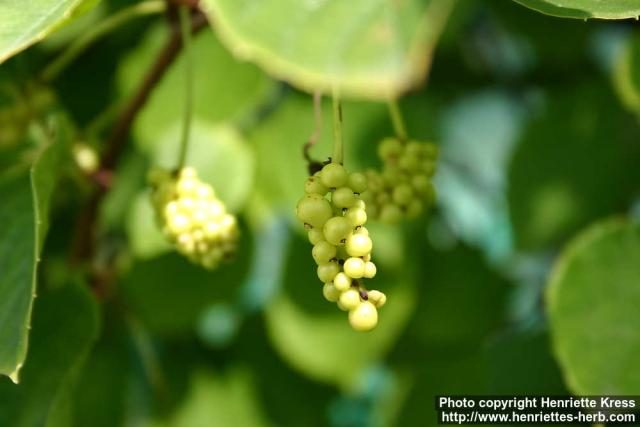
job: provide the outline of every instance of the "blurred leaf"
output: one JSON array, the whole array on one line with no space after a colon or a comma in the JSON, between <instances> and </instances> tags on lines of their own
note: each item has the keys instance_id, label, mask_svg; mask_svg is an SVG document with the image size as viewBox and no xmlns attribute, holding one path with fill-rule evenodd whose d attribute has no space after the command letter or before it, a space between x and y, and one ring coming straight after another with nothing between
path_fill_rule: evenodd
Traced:
<instances>
[{"instance_id":1,"label":"blurred leaf","mask_svg":"<svg viewBox=\"0 0 640 427\"><path fill-rule=\"evenodd\" d=\"M239 62L226 50L220 45L212 31L205 29L194 38L192 46L194 95L193 100L193 117L210 125L219 122L238 119L250 109L265 98L272 84L270 80L255 67L249 64ZM184 59L181 55L173 64L161 81L154 89L142 112L138 116L134 125L134 133L138 147L143 151L149 151L158 145L158 141L169 129L175 128L181 123L184 107ZM147 69L169 36L166 25L153 27L139 45L126 58L118 69L119 91L124 94L133 93Z\"/></svg>"},{"instance_id":2,"label":"blurred leaf","mask_svg":"<svg viewBox=\"0 0 640 427\"><path fill-rule=\"evenodd\" d=\"M640 295L638 288L640 275L640 226L623 221L611 220L597 223L576 237L565 250L557 263L548 283L547 294L548 311L555 354L559 361L568 384L574 393L581 395L630 395L640 390L640 373L637 369L637 355L640 350L640 318L638 314Z\"/></svg>"},{"instance_id":3,"label":"blurred leaf","mask_svg":"<svg viewBox=\"0 0 640 427\"><path fill-rule=\"evenodd\" d=\"M215 372L209 369L201 368L196 369L191 372L188 392L183 401L173 414L165 421L156 420L142 425L146 427L195 427L199 426L228 427L265 427L273 425L266 420L261 403L257 398L251 373L244 367L235 367L225 372Z\"/></svg>"},{"instance_id":4,"label":"blurred leaf","mask_svg":"<svg viewBox=\"0 0 640 427\"><path fill-rule=\"evenodd\" d=\"M640 36L634 35L628 38L624 48L622 49L615 62L613 74L614 85L618 95L625 106L640 115Z\"/></svg>"},{"instance_id":5,"label":"blurred leaf","mask_svg":"<svg viewBox=\"0 0 640 427\"><path fill-rule=\"evenodd\" d=\"M77 10L84 10L86 4L96 5L97 1L93 0L31 0L27 2L19 0L4 0L0 5L0 14L3 18L3 27L0 33L0 63L33 44L45 38L50 32L54 31L74 17Z\"/></svg>"},{"instance_id":6,"label":"blurred leaf","mask_svg":"<svg viewBox=\"0 0 640 427\"><path fill-rule=\"evenodd\" d=\"M122 291L129 306L152 333L164 336L174 337L195 332L195 327L202 312L212 303L224 301L228 301L236 295L247 271L247 265L252 256L251 243L251 236L244 231L237 259L231 263L223 265L214 271L209 271L191 263L181 255L173 252L148 260L136 262L123 280Z\"/></svg>"},{"instance_id":7,"label":"blurred leaf","mask_svg":"<svg viewBox=\"0 0 640 427\"><path fill-rule=\"evenodd\" d=\"M237 56L254 61L272 74L308 91L330 91L335 85L344 95L383 99L396 95L421 81L428 70L435 45L455 1L449 0L410 1L401 3L385 0L374 1L360 0L347 4L340 1L258 1L206 0L204 4L213 26L224 41Z\"/></svg>"},{"instance_id":8,"label":"blurred leaf","mask_svg":"<svg viewBox=\"0 0 640 427\"><path fill-rule=\"evenodd\" d=\"M638 124L632 117L621 110L618 102L607 89L597 84L579 86L568 90L559 88L549 95L539 116L531 121L515 153L510 166L510 179L508 191L510 214L517 247L526 250L539 250L558 243L597 218L626 210L637 191L637 184L640 180L640 146L637 142Z\"/></svg>"},{"instance_id":9,"label":"blurred leaf","mask_svg":"<svg viewBox=\"0 0 640 427\"><path fill-rule=\"evenodd\" d=\"M591 18L614 19L637 18L640 16L640 6L636 0L616 0L612 1L590 0L514 0L518 3L542 13L559 17L584 19Z\"/></svg>"},{"instance_id":10,"label":"blurred leaf","mask_svg":"<svg viewBox=\"0 0 640 427\"><path fill-rule=\"evenodd\" d=\"M68 139L63 122L55 122L53 130L53 141L42 149L29 171L10 173L0 176L0 221L3 225L0 231L0 314L0 373L8 375L16 382L27 353L28 332L33 299L36 287L36 270L43 244L48 228L49 201L59 174L62 160L66 152Z\"/></svg>"},{"instance_id":11,"label":"blurred leaf","mask_svg":"<svg viewBox=\"0 0 640 427\"><path fill-rule=\"evenodd\" d=\"M567 395L568 393L563 383L560 370L552 356L548 334L543 330L535 331L511 331L501 335L492 340L485 350L485 356L489 386L488 393L494 395Z\"/></svg>"},{"instance_id":12,"label":"blurred leaf","mask_svg":"<svg viewBox=\"0 0 640 427\"><path fill-rule=\"evenodd\" d=\"M355 332L349 325L346 312L341 312L334 304L324 301L333 312L329 314L310 313L302 310L288 295L282 294L266 308L266 318L269 336L275 348L293 367L314 379L347 387L357 378L361 369L383 357L389 349L404 326L413 309L413 302L415 298L415 289L406 279L396 278L399 283L389 292L388 287L376 284L376 288L384 290L388 298L386 305L379 312L379 323L374 331L366 333ZM309 287L308 291L319 300L323 300L321 283L316 278L310 283L301 280L297 285Z\"/></svg>"},{"instance_id":13,"label":"blurred leaf","mask_svg":"<svg viewBox=\"0 0 640 427\"><path fill-rule=\"evenodd\" d=\"M75 284L44 293L37 303L33 323L33 333L29 361L24 370L21 383L17 385L12 384L7 380L0 380L0 425L20 427L58 427L75 425L71 419L71 400L73 388L77 379L80 367L92 342L96 339L98 328L97 306L92 296L83 284Z\"/></svg>"},{"instance_id":14,"label":"blurred leaf","mask_svg":"<svg viewBox=\"0 0 640 427\"><path fill-rule=\"evenodd\" d=\"M129 212L126 223L127 232L130 248L135 256L141 259L145 259L152 258L173 250L172 246L162 232L157 223L154 210L151 203L149 191L141 191L133 200L129 202Z\"/></svg>"}]
</instances>

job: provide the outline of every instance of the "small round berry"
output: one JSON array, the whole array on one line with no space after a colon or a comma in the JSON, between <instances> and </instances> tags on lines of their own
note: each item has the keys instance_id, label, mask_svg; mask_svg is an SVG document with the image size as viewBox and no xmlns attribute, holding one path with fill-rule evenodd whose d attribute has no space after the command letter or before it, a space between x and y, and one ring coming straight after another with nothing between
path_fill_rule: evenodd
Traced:
<instances>
[{"instance_id":1,"label":"small round berry","mask_svg":"<svg viewBox=\"0 0 640 427\"><path fill-rule=\"evenodd\" d=\"M414 199L407 205L406 210L406 214L408 218L415 218L420 215L423 211L423 202L417 199Z\"/></svg>"},{"instance_id":2,"label":"small round berry","mask_svg":"<svg viewBox=\"0 0 640 427\"><path fill-rule=\"evenodd\" d=\"M331 200L333 205L338 208L348 208L354 205L357 200L356 196L351 188L347 187L340 187L333 192Z\"/></svg>"},{"instance_id":3,"label":"small round berry","mask_svg":"<svg viewBox=\"0 0 640 427\"><path fill-rule=\"evenodd\" d=\"M352 278L356 279L364 277L365 267L365 262L363 259L356 257L349 257L345 262L343 267L345 274Z\"/></svg>"},{"instance_id":4,"label":"small round berry","mask_svg":"<svg viewBox=\"0 0 640 427\"><path fill-rule=\"evenodd\" d=\"M351 207L346 212L345 216L350 222L354 228L362 225L366 223L367 219L367 214L365 208L355 207Z\"/></svg>"},{"instance_id":5,"label":"small round berry","mask_svg":"<svg viewBox=\"0 0 640 427\"><path fill-rule=\"evenodd\" d=\"M352 281L350 277L345 274L344 272L340 272L335 276L333 280L333 284L337 290L343 292L350 288L351 286Z\"/></svg>"},{"instance_id":6,"label":"small round berry","mask_svg":"<svg viewBox=\"0 0 640 427\"><path fill-rule=\"evenodd\" d=\"M344 217L337 216L329 219L324 225L323 230L325 238L328 242L334 245L339 245L342 241L346 239L353 229L353 227L348 219Z\"/></svg>"},{"instance_id":7,"label":"small round berry","mask_svg":"<svg viewBox=\"0 0 640 427\"><path fill-rule=\"evenodd\" d=\"M317 264L324 264L328 262L336 256L337 251L335 246L331 244L326 241L320 241L313 247L312 251L312 255Z\"/></svg>"},{"instance_id":8,"label":"small round berry","mask_svg":"<svg viewBox=\"0 0 640 427\"><path fill-rule=\"evenodd\" d=\"M315 245L322 241L324 241L324 235L321 229L317 228L314 228L308 231L308 240L309 240L311 244Z\"/></svg>"},{"instance_id":9,"label":"small round berry","mask_svg":"<svg viewBox=\"0 0 640 427\"><path fill-rule=\"evenodd\" d=\"M413 191L410 185L406 184L400 184L395 187L392 195L393 201L397 204L402 206L406 206L413 198Z\"/></svg>"},{"instance_id":10,"label":"small round berry","mask_svg":"<svg viewBox=\"0 0 640 427\"><path fill-rule=\"evenodd\" d=\"M305 181L304 188L304 192L311 194L318 194L324 196L328 192L328 188L322 183L320 178L315 176L311 176Z\"/></svg>"},{"instance_id":11,"label":"small round berry","mask_svg":"<svg viewBox=\"0 0 640 427\"><path fill-rule=\"evenodd\" d=\"M348 310L352 310L356 308L360 303L360 295L358 290L354 289L349 289L343 292L342 292L339 298L340 304Z\"/></svg>"},{"instance_id":12,"label":"small round berry","mask_svg":"<svg viewBox=\"0 0 640 427\"><path fill-rule=\"evenodd\" d=\"M321 175L321 180L324 185L329 188L336 188L344 186L348 180L348 174L344 167L337 163L329 163L322 168Z\"/></svg>"},{"instance_id":13,"label":"small round berry","mask_svg":"<svg viewBox=\"0 0 640 427\"><path fill-rule=\"evenodd\" d=\"M337 302L340 296L341 292L338 290L336 288L332 283L325 283L323 287L323 297L330 302Z\"/></svg>"},{"instance_id":14,"label":"small round berry","mask_svg":"<svg viewBox=\"0 0 640 427\"><path fill-rule=\"evenodd\" d=\"M421 143L417 141L408 141L405 147L405 152L406 154L416 158L422 156L424 152L424 144Z\"/></svg>"},{"instance_id":15,"label":"small round berry","mask_svg":"<svg viewBox=\"0 0 640 427\"><path fill-rule=\"evenodd\" d=\"M377 325L378 319L377 309L370 301L363 301L355 308L349 312L349 321L354 330L363 332L372 330Z\"/></svg>"},{"instance_id":16,"label":"small round berry","mask_svg":"<svg viewBox=\"0 0 640 427\"><path fill-rule=\"evenodd\" d=\"M372 303L378 308L382 307L386 302L386 295L383 293L377 290L372 290L368 292L368 300Z\"/></svg>"},{"instance_id":17,"label":"small round berry","mask_svg":"<svg viewBox=\"0 0 640 427\"><path fill-rule=\"evenodd\" d=\"M348 184L354 192L359 193L364 193L367 189L367 177L362 173L355 172L350 174L348 180Z\"/></svg>"},{"instance_id":18,"label":"small round berry","mask_svg":"<svg viewBox=\"0 0 640 427\"><path fill-rule=\"evenodd\" d=\"M322 264L318 265L317 270L317 274L319 279L324 283L332 282L337 274L340 272L340 266L335 262L329 262Z\"/></svg>"},{"instance_id":19,"label":"small round berry","mask_svg":"<svg viewBox=\"0 0 640 427\"><path fill-rule=\"evenodd\" d=\"M431 181L427 175L423 174L417 174L412 177L411 184L416 192L421 195L426 194L431 186Z\"/></svg>"},{"instance_id":20,"label":"small round berry","mask_svg":"<svg viewBox=\"0 0 640 427\"><path fill-rule=\"evenodd\" d=\"M325 198L318 194L308 194L300 199L297 205L296 214L301 221L314 227L322 227L333 215L330 203Z\"/></svg>"},{"instance_id":21,"label":"small round berry","mask_svg":"<svg viewBox=\"0 0 640 427\"><path fill-rule=\"evenodd\" d=\"M403 150L403 145L398 139L394 138L386 138L379 144L378 149L378 153L379 157L383 160L387 160L395 157L399 155Z\"/></svg>"},{"instance_id":22,"label":"small round berry","mask_svg":"<svg viewBox=\"0 0 640 427\"><path fill-rule=\"evenodd\" d=\"M352 257L360 257L365 255L371 252L372 248L372 241L370 237L366 235L362 234L356 234L354 233L347 238L345 246L347 253Z\"/></svg>"},{"instance_id":23,"label":"small round berry","mask_svg":"<svg viewBox=\"0 0 640 427\"><path fill-rule=\"evenodd\" d=\"M418 157L413 156L406 154L399 158L398 162L398 166L405 171L413 173L417 172L420 169L421 163Z\"/></svg>"},{"instance_id":24,"label":"small round berry","mask_svg":"<svg viewBox=\"0 0 640 427\"><path fill-rule=\"evenodd\" d=\"M402 212L398 206L394 204L387 204L382 207L380 214L380 220L387 223L392 224L398 223L402 217Z\"/></svg>"},{"instance_id":25,"label":"small round berry","mask_svg":"<svg viewBox=\"0 0 640 427\"><path fill-rule=\"evenodd\" d=\"M365 262L364 275L365 278L372 278L376 275L377 269L374 263L370 261L366 261L368 262Z\"/></svg>"}]
</instances>

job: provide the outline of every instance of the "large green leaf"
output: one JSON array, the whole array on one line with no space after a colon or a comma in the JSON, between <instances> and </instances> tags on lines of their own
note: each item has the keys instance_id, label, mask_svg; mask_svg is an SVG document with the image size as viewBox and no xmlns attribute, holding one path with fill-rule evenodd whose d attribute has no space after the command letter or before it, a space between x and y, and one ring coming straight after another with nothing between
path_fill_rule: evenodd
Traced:
<instances>
[{"instance_id":1,"label":"large green leaf","mask_svg":"<svg viewBox=\"0 0 640 427\"><path fill-rule=\"evenodd\" d=\"M548 311L555 353L560 363L569 386L575 394L586 395L606 394L611 395L636 394L640 388L640 372L637 368L638 355L640 351L640 316L638 312L640 305L640 229L638 225L619 220L610 220L593 226L578 236L566 249L557 263L549 281L547 292Z\"/></svg>"},{"instance_id":2,"label":"large green leaf","mask_svg":"<svg viewBox=\"0 0 640 427\"><path fill-rule=\"evenodd\" d=\"M518 3L542 13L558 17L586 19L589 18L614 19L637 18L640 14L640 4L635 0L610 0L606 1L598 0L514 0Z\"/></svg>"},{"instance_id":3,"label":"large green leaf","mask_svg":"<svg viewBox=\"0 0 640 427\"><path fill-rule=\"evenodd\" d=\"M43 39L50 33L74 17L76 11L85 9L85 4L94 5L98 1L90 0L32 0L28 1L16 0L3 0L0 4L0 16L2 16L2 23L0 27L0 63L33 44Z\"/></svg>"},{"instance_id":4,"label":"large green leaf","mask_svg":"<svg viewBox=\"0 0 640 427\"><path fill-rule=\"evenodd\" d=\"M49 202L67 144L65 129L60 122L54 129L55 140L44 148L29 171L9 173L0 177L0 222L2 226L0 230L0 288L0 373L10 376L16 382L27 353L28 333L33 298L35 293L37 264L48 227Z\"/></svg>"},{"instance_id":5,"label":"large green leaf","mask_svg":"<svg viewBox=\"0 0 640 427\"><path fill-rule=\"evenodd\" d=\"M328 91L337 86L345 95L373 98L384 98L396 95L423 80L431 61L436 42L453 5L454 0L413 0L400 2L388 0L355 0L348 2L337 0L318 1L278 0L205 0L204 5L214 27L228 47L238 56L255 62L274 75L306 90L313 91L319 90Z\"/></svg>"},{"instance_id":6,"label":"large green leaf","mask_svg":"<svg viewBox=\"0 0 640 427\"><path fill-rule=\"evenodd\" d=\"M97 305L86 286L79 284L65 286L54 291L45 292L36 304L33 326L33 336L29 360L24 370L21 383L16 386L5 379L0 379L0 425L19 427L68 427L72 426L71 397L82 364L90 345L97 336L98 324Z\"/></svg>"}]
</instances>

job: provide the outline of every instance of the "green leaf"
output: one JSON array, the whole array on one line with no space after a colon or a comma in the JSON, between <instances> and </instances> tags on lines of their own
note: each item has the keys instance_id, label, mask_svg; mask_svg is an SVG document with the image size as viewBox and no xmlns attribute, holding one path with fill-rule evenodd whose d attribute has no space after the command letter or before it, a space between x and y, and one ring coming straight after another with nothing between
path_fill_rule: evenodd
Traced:
<instances>
[{"instance_id":1,"label":"green leaf","mask_svg":"<svg viewBox=\"0 0 640 427\"><path fill-rule=\"evenodd\" d=\"M635 394L640 388L640 372L637 368L637 356L640 351L640 317L637 312L640 305L640 226L621 220L609 220L594 225L576 237L565 250L559 259L549 280L546 299L555 354L563 370L566 381L573 392L579 395L616 395Z\"/></svg>"},{"instance_id":2,"label":"green leaf","mask_svg":"<svg viewBox=\"0 0 640 427\"><path fill-rule=\"evenodd\" d=\"M615 63L613 73L613 81L617 93L624 105L632 111L640 115L640 37L636 35L629 37L624 47L621 51Z\"/></svg>"},{"instance_id":3,"label":"green leaf","mask_svg":"<svg viewBox=\"0 0 640 427\"><path fill-rule=\"evenodd\" d=\"M4 224L0 230L0 316L0 373L8 375L16 382L27 353L28 333L33 298L35 293L37 264L48 227L49 202L67 146L67 137L62 123L58 123L54 128L54 141L44 148L29 171L0 175L0 223Z\"/></svg>"},{"instance_id":4,"label":"green leaf","mask_svg":"<svg viewBox=\"0 0 640 427\"><path fill-rule=\"evenodd\" d=\"M5 0L0 3L0 12L3 22L0 32L0 63L33 44L43 39L49 34L73 18L76 11L84 11L86 4L95 5L96 1L92 0L31 0L26 2L21 0Z\"/></svg>"},{"instance_id":5,"label":"green leaf","mask_svg":"<svg viewBox=\"0 0 640 427\"><path fill-rule=\"evenodd\" d=\"M640 146L637 142L638 123L631 115L625 114L609 87L601 82L593 81L570 89L557 88L547 94L542 109L526 128L509 166L509 179L508 194L510 214L517 248L527 250L542 250L558 244L592 222L607 215L625 212L637 193L637 184L640 180Z\"/></svg>"},{"instance_id":6,"label":"green leaf","mask_svg":"<svg viewBox=\"0 0 640 427\"><path fill-rule=\"evenodd\" d=\"M17 385L12 384L7 380L0 380L0 425L9 425L17 427L71 427L71 404L70 400L79 371L90 345L97 336L98 324L97 305L85 285L78 284L65 286L54 291L45 292L36 304L33 326L33 336L29 360L24 370L21 383Z\"/></svg>"},{"instance_id":7,"label":"green leaf","mask_svg":"<svg viewBox=\"0 0 640 427\"><path fill-rule=\"evenodd\" d=\"M637 18L640 14L640 4L635 0L613 0L609 1L595 0L515 0L517 3L542 13L558 17L584 19L590 18L613 19Z\"/></svg>"},{"instance_id":8,"label":"green leaf","mask_svg":"<svg viewBox=\"0 0 640 427\"><path fill-rule=\"evenodd\" d=\"M339 0L330 0L319 2L288 0L204 0L205 11L224 43L238 56L255 62L273 75L307 91L330 91L335 86L346 96L386 99L408 89L423 80L430 64L436 42L454 4L454 0L413 0L401 2L389 0L354 0L347 3Z\"/></svg>"}]
</instances>

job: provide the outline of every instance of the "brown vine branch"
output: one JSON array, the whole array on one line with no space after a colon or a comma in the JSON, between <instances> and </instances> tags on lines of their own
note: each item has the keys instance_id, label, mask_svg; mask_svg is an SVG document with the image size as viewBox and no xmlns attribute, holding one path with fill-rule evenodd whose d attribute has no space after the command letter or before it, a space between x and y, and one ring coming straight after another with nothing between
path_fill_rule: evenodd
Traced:
<instances>
[{"instance_id":1,"label":"brown vine branch","mask_svg":"<svg viewBox=\"0 0 640 427\"><path fill-rule=\"evenodd\" d=\"M74 247L72 253L72 260L77 261L88 260L92 258L95 252L95 244L97 237L96 222L101 202L109 190L111 178L126 144L134 120L147 101L153 89L160 81L181 50L183 44L179 28L174 24L167 42L143 79L141 84L119 116L110 137L106 143L106 148L101 158L101 165L94 178L98 185L77 223ZM195 34L208 24L205 15L198 11L193 11L191 18L191 31Z\"/></svg>"}]
</instances>

